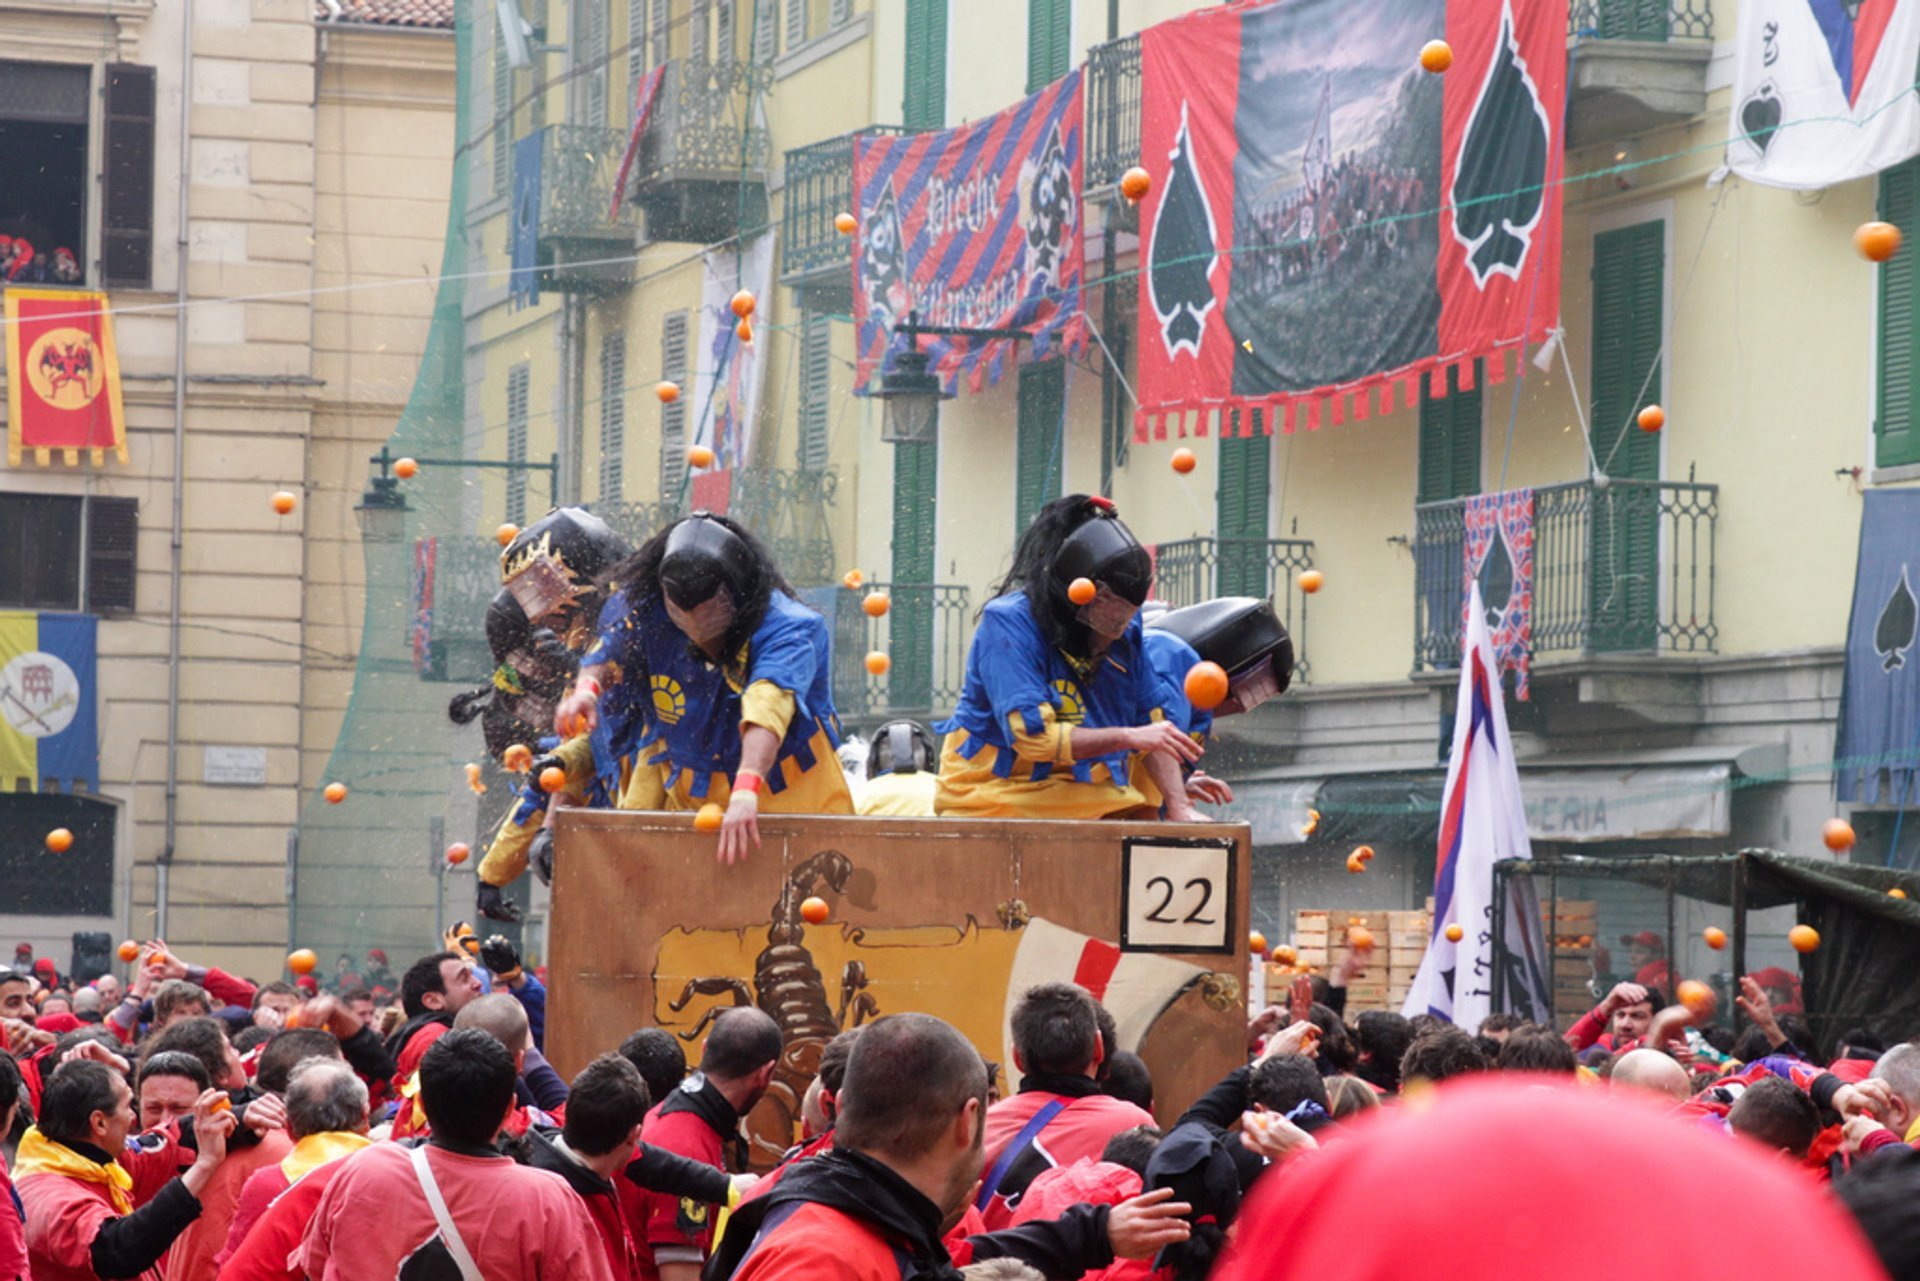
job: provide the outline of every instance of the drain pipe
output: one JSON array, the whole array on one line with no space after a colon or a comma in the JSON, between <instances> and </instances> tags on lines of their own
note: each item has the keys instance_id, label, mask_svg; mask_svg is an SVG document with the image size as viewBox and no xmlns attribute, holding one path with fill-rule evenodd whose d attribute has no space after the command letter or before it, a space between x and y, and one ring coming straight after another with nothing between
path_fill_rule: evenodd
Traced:
<instances>
[{"instance_id":1,"label":"drain pipe","mask_svg":"<svg viewBox=\"0 0 1920 1281\"><path fill-rule=\"evenodd\" d=\"M191 169L190 134L194 17L194 0L181 0L182 26L178 191L176 243L176 316L174 390L173 469L171 498L170 581L164 845L156 864L155 937L167 938L171 863L175 855L178 817L180 687L183 557L185 428L188 330L189 180Z\"/></svg>"}]
</instances>

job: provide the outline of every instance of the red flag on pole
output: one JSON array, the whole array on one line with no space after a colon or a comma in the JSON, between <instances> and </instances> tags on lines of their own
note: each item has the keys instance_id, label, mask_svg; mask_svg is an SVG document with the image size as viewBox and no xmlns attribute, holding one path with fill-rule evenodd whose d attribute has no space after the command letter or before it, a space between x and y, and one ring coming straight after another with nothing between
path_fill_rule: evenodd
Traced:
<instances>
[{"instance_id":1,"label":"red flag on pole","mask_svg":"<svg viewBox=\"0 0 1920 1281\"><path fill-rule=\"evenodd\" d=\"M634 121L628 144L616 176L612 203L610 207L609 220L617 223L621 204L626 198L628 178L639 149L665 70L665 63L650 70L640 83L636 92Z\"/></svg>"},{"instance_id":2,"label":"red flag on pole","mask_svg":"<svg viewBox=\"0 0 1920 1281\"><path fill-rule=\"evenodd\" d=\"M102 293L11 288L4 295L8 400L8 465L20 466L25 449L31 448L39 465L49 464L52 450L61 449L66 464L78 465L80 449L88 450L98 466L109 448L123 464L128 460L121 385L107 296Z\"/></svg>"}]
</instances>

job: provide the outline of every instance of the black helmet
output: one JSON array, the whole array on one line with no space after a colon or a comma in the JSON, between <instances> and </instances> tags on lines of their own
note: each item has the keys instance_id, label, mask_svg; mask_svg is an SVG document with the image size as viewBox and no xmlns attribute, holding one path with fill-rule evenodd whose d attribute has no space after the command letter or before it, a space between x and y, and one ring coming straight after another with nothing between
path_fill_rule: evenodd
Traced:
<instances>
[{"instance_id":1,"label":"black helmet","mask_svg":"<svg viewBox=\"0 0 1920 1281\"><path fill-rule=\"evenodd\" d=\"M871 779L883 773L906 774L917 772L933 773L937 767L934 739L926 728L913 720L903 719L889 722L879 727L871 737L865 775Z\"/></svg>"},{"instance_id":2,"label":"black helmet","mask_svg":"<svg viewBox=\"0 0 1920 1281\"><path fill-rule=\"evenodd\" d=\"M1255 598L1225 597L1158 614L1146 626L1174 634L1189 644L1203 660L1219 664L1230 676L1239 675L1271 655L1279 692L1287 690L1295 663L1292 640L1268 601Z\"/></svg>"},{"instance_id":3,"label":"black helmet","mask_svg":"<svg viewBox=\"0 0 1920 1281\"><path fill-rule=\"evenodd\" d=\"M1049 574L1056 589L1062 593L1075 579L1084 578L1103 584L1136 606L1144 603L1151 589L1153 565L1148 552L1113 512L1110 504L1099 505L1094 515L1079 525L1063 540L1049 561Z\"/></svg>"},{"instance_id":4,"label":"black helmet","mask_svg":"<svg viewBox=\"0 0 1920 1281\"><path fill-rule=\"evenodd\" d=\"M757 560L749 543L706 512L695 512L678 523L669 534L659 568L659 580L664 593L680 608L693 609L712 598L720 587L727 586L736 605L743 608L753 599L759 577Z\"/></svg>"},{"instance_id":5,"label":"black helmet","mask_svg":"<svg viewBox=\"0 0 1920 1281\"><path fill-rule=\"evenodd\" d=\"M500 554L501 579L529 617L537 622L555 610L597 593L596 580L632 553L628 544L599 518L581 507L557 508L521 531Z\"/></svg>"}]
</instances>

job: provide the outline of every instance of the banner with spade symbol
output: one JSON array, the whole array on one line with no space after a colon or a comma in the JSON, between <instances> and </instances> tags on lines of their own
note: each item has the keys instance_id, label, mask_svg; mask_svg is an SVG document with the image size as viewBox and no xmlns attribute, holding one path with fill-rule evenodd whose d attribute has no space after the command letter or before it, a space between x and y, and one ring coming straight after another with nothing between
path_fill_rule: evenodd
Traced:
<instances>
[{"instance_id":1,"label":"banner with spade symbol","mask_svg":"<svg viewBox=\"0 0 1920 1281\"><path fill-rule=\"evenodd\" d=\"M1920 0L1743 0L1739 7L1733 106L1730 112L1728 161L1736 173L1761 183L1787 188L1816 189L1875 174L1920 153L1920 97L1914 93L1915 68L1920 59Z\"/></svg>"},{"instance_id":2,"label":"banner with spade symbol","mask_svg":"<svg viewBox=\"0 0 1920 1281\"><path fill-rule=\"evenodd\" d=\"M1515 697L1522 701L1530 699L1531 622L1533 610L1534 493L1531 487L1467 498L1464 507L1463 637L1467 630L1472 600L1481 600L1497 671L1515 672ZM1481 588L1478 598L1471 591L1476 581Z\"/></svg>"},{"instance_id":3,"label":"banner with spade symbol","mask_svg":"<svg viewBox=\"0 0 1920 1281\"><path fill-rule=\"evenodd\" d=\"M1087 335L1082 298L1085 253L1083 227L1083 71L1078 69L999 114L957 128L903 137L858 136L853 150L857 227L854 257L853 313L857 334L856 391L865 392L890 348L905 346L893 327L916 312L921 325L1028 330L1033 360L1084 346ZM999 380L1020 353L1018 340L931 336L917 340L951 394L964 374L974 391Z\"/></svg>"},{"instance_id":4,"label":"banner with spade symbol","mask_svg":"<svg viewBox=\"0 0 1920 1281\"><path fill-rule=\"evenodd\" d=\"M1913 804L1920 799L1920 653L1915 647L1920 621L1920 491L1875 489L1865 493L1852 610L1849 624L1836 751L1836 793L1839 800L1869 803Z\"/></svg>"},{"instance_id":5,"label":"banner with spade symbol","mask_svg":"<svg viewBox=\"0 0 1920 1281\"><path fill-rule=\"evenodd\" d=\"M1488 379L1503 378L1506 350L1544 339L1557 323L1567 7L1565 0L1291 0L1204 8L1142 33L1142 161L1154 183L1141 205L1139 440L1187 434L1193 410L1204 435L1213 409L1240 408L1241 434L1341 422L1413 403L1424 375L1439 389L1450 364L1471 388L1476 357L1488 357ZM1416 59L1423 43L1443 34L1454 52L1451 71L1432 75Z\"/></svg>"}]
</instances>

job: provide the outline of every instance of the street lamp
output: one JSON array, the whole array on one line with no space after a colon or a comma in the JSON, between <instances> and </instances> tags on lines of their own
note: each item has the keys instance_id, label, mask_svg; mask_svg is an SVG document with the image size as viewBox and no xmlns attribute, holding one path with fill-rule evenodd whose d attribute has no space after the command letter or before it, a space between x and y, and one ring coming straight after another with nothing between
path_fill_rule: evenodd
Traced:
<instances>
[{"instance_id":1,"label":"street lamp","mask_svg":"<svg viewBox=\"0 0 1920 1281\"><path fill-rule=\"evenodd\" d=\"M365 542L395 543L404 536L406 514L411 508L399 488L399 480L391 474L393 459L390 448L384 444L380 453L369 457L370 464L378 464L378 474L371 477L359 503L353 509ZM499 469L511 472L545 471L549 478L549 497L556 498L558 455L551 455L546 462L473 459L416 459L420 466L468 469Z\"/></svg>"},{"instance_id":2,"label":"street lamp","mask_svg":"<svg viewBox=\"0 0 1920 1281\"><path fill-rule=\"evenodd\" d=\"M922 335L991 339L1023 340L1032 337L1026 330L920 325L916 310L904 321L895 324L894 332L909 339L907 345L890 353L877 386L869 394L884 402L881 438L884 443L929 443L936 439L940 401L950 398L939 377L931 372L929 355L919 350L917 339Z\"/></svg>"}]
</instances>

